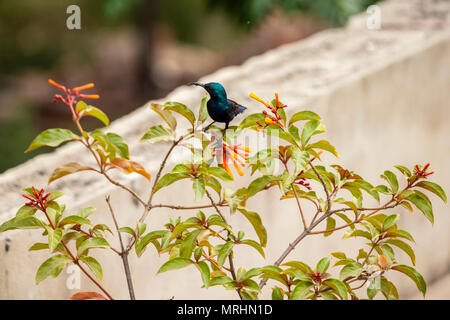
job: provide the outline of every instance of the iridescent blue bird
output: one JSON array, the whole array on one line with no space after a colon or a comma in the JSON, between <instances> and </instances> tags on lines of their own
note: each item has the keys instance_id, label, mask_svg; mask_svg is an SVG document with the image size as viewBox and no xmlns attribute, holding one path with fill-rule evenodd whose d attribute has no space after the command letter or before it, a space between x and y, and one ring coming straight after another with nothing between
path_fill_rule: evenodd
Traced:
<instances>
[{"instance_id":1,"label":"iridescent blue bird","mask_svg":"<svg viewBox=\"0 0 450 320\"><path fill-rule=\"evenodd\" d=\"M230 99L227 99L227 95L225 89L221 84L216 82L212 82L204 84L194 82L189 84L199 86L203 88L209 93L210 97L207 103L207 109L208 113L213 120L203 131L207 131L208 129L213 123L218 122L225 123L225 127L224 130L228 129L229 123L239 114L246 110L246 107L243 106Z\"/></svg>"}]
</instances>

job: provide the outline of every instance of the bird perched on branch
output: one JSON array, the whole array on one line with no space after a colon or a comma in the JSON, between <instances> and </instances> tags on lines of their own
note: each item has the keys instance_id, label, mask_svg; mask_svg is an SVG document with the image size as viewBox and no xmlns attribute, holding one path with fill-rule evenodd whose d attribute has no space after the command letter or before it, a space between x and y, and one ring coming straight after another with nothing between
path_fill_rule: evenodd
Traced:
<instances>
[{"instance_id":1,"label":"bird perched on branch","mask_svg":"<svg viewBox=\"0 0 450 320\"><path fill-rule=\"evenodd\" d=\"M203 88L209 93L210 97L207 103L207 109L208 113L213 120L203 131L207 131L210 126L216 122L226 123L224 130L228 129L229 123L239 114L243 112L247 108L227 98L227 95L225 89L221 84L216 82L212 82L204 84L194 82L189 84L199 86Z\"/></svg>"}]
</instances>

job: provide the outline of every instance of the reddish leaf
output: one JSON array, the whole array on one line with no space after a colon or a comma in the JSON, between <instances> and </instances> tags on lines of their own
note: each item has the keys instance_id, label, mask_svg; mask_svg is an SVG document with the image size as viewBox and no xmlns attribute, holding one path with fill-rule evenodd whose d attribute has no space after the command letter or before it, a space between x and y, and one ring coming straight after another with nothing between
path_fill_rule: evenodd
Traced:
<instances>
[{"instance_id":1,"label":"reddish leaf","mask_svg":"<svg viewBox=\"0 0 450 320\"><path fill-rule=\"evenodd\" d=\"M58 179L66 175L67 175L81 171L92 170L94 169L92 168L80 165L80 164L75 162L71 162L55 169L49 179L48 184L49 184L53 181Z\"/></svg>"},{"instance_id":2,"label":"reddish leaf","mask_svg":"<svg viewBox=\"0 0 450 320\"><path fill-rule=\"evenodd\" d=\"M126 174L130 174L134 172L135 172L145 177L149 180L152 179L150 175L145 169L142 165L134 161L128 160L121 158L117 158L112 162L106 164L112 167L116 168L120 170Z\"/></svg>"},{"instance_id":3,"label":"reddish leaf","mask_svg":"<svg viewBox=\"0 0 450 320\"><path fill-rule=\"evenodd\" d=\"M71 300L107 300L104 296L96 292L78 292L68 299Z\"/></svg>"}]
</instances>

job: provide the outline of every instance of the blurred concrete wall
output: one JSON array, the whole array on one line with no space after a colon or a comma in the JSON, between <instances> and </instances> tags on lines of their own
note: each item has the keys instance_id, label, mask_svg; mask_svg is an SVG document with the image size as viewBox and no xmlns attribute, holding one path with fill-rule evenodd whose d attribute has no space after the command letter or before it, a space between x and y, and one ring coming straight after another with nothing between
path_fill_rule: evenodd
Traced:
<instances>
[{"instance_id":1,"label":"blurred concrete wall","mask_svg":"<svg viewBox=\"0 0 450 320\"><path fill-rule=\"evenodd\" d=\"M368 13L355 17L346 28L322 32L302 41L284 46L252 58L242 65L225 68L200 80L222 82L227 89L230 97L250 107L249 113L260 110L260 106L248 98L250 90L269 100L277 90L291 114L301 109L309 109L321 114L327 127L326 136L337 148L341 156L337 161L327 156L326 163L336 162L354 170L371 182L380 183L379 173L396 164L412 165L430 161L435 174L433 179L449 191L450 171L448 160L450 153L449 103L450 99L450 3L446 1L425 1L397 0L381 3L381 30L369 30L366 25ZM68 274L64 273L57 279L49 279L36 286L34 280L36 270L46 257L45 252L29 252L28 248L42 237L37 230L0 233L0 299L65 299L77 290L68 290L66 284ZM429 283L429 297L445 299L449 298L448 286L442 285L441 278L449 283L450 262L449 207L433 200L436 221L433 228L420 214L412 215L399 209L395 211L401 213L400 226L411 231L416 240L417 267ZM151 299L236 299L236 293L218 288L202 289L198 272L194 268L154 275L166 258L158 256L152 248L139 259L131 255L132 270L138 299ZM235 265L249 268L272 263L301 230L295 200L278 201L279 193L274 190L250 200L247 207L260 213L268 231L267 259L263 260L251 249L237 248ZM81 173L57 181L50 187L67 193L61 200L67 203L69 212L88 206L97 206L98 212L92 216L94 221L110 221L104 199L105 195L110 195L121 225L132 225L142 211L126 193L113 187L100 177L89 173ZM69 144L50 154L39 156L24 164L8 171L0 176L0 223L11 218L22 203L21 190L31 185L44 186L53 168L71 161L86 163L87 154L78 144ZM124 136L130 145L132 158L143 163L153 175L166 146L138 143L139 138L148 127L159 122L157 117L145 106L111 124L111 129ZM342 232L328 238L308 237L288 258L315 264L319 258L338 249L355 256L359 243L355 240L340 241ZM104 266L104 284L116 298L128 298L121 260L111 253L98 250L95 254ZM177 183L168 191L159 193L155 199L157 203L194 204L189 184ZM197 109L203 93L199 89L180 87L161 101L179 101ZM170 217L187 216L196 212L176 212L165 209L154 209L147 222L152 229L160 228ZM394 274L402 298L417 298L415 285L408 279ZM118 173L117 178L147 197L150 185L141 178L132 176L124 178ZM246 230L248 235L255 236L247 222L235 214L229 220L236 229ZM81 291L96 290L86 278L82 278ZM231 187L248 185L251 178L247 175ZM399 253L399 260L409 264L407 257ZM174 159L170 159L168 167L172 166ZM264 296L269 297L269 289Z\"/></svg>"}]
</instances>

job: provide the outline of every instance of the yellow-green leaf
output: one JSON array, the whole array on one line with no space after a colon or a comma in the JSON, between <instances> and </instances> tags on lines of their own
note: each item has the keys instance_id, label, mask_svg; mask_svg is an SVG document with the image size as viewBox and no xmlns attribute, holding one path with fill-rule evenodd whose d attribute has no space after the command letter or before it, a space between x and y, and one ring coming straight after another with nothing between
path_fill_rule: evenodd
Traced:
<instances>
[{"instance_id":1,"label":"yellow-green leaf","mask_svg":"<svg viewBox=\"0 0 450 320\"><path fill-rule=\"evenodd\" d=\"M62 142L76 140L81 138L75 134L71 131L66 129L48 129L37 136L25 152L28 152L43 146L58 147Z\"/></svg>"}]
</instances>

